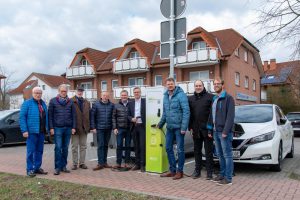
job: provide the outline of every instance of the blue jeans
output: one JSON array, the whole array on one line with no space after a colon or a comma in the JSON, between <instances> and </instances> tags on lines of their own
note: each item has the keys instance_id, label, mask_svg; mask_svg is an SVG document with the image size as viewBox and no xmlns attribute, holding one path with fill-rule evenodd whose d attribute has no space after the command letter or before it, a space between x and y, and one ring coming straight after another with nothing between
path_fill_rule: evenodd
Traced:
<instances>
[{"instance_id":1,"label":"blue jeans","mask_svg":"<svg viewBox=\"0 0 300 200\"><path fill-rule=\"evenodd\" d=\"M98 145L97 149L98 159L98 164L101 165L107 164L107 157L108 149L108 145L111 135L111 131L110 129L108 130L97 129L97 141Z\"/></svg>"},{"instance_id":2,"label":"blue jeans","mask_svg":"<svg viewBox=\"0 0 300 200\"><path fill-rule=\"evenodd\" d=\"M122 161L122 155L124 149L125 151L125 163L129 163L130 159L130 151L131 137L130 130L128 129L119 128L118 130L117 141L117 147L116 152L117 160L117 164L121 165ZM125 140L125 149L124 146L124 138Z\"/></svg>"},{"instance_id":3,"label":"blue jeans","mask_svg":"<svg viewBox=\"0 0 300 200\"><path fill-rule=\"evenodd\" d=\"M32 171L36 171L40 168L42 164L42 160L44 144L44 133L35 134L31 134L29 133L26 143L27 145L27 154L26 158L27 172Z\"/></svg>"},{"instance_id":4,"label":"blue jeans","mask_svg":"<svg viewBox=\"0 0 300 200\"><path fill-rule=\"evenodd\" d=\"M225 177L229 182L232 182L233 166L232 146L233 134L228 132L227 137L223 138L221 132L214 132L214 137L216 149L217 157L219 158L220 166L220 175L221 177Z\"/></svg>"},{"instance_id":5,"label":"blue jeans","mask_svg":"<svg viewBox=\"0 0 300 200\"><path fill-rule=\"evenodd\" d=\"M166 150L168 158L169 164L169 168L170 172L174 173L179 172L183 172L184 162L185 162L184 143L184 134L181 134L181 130L179 129L167 129L166 138ZM178 162L178 168L176 168L176 161L173 148L174 137L175 137L177 146Z\"/></svg>"},{"instance_id":6,"label":"blue jeans","mask_svg":"<svg viewBox=\"0 0 300 200\"><path fill-rule=\"evenodd\" d=\"M55 127L54 130L55 149L55 169L57 170L61 170L67 166L68 150L69 145L71 136L71 128L67 127L63 127L61 128Z\"/></svg>"}]
</instances>

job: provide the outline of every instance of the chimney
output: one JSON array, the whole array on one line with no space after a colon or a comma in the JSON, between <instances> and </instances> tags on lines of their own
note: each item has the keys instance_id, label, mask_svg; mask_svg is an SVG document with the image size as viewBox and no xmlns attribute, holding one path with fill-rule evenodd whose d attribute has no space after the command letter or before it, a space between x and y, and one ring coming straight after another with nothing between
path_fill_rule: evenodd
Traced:
<instances>
[{"instance_id":1,"label":"chimney","mask_svg":"<svg viewBox=\"0 0 300 200\"><path fill-rule=\"evenodd\" d=\"M276 59L270 59L270 70L275 70L276 68Z\"/></svg>"},{"instance_id":2,"label":"chimney","mask_svg":"<svg viewBox=\"0 0 300 200\"><path fill-rule=\"evenodd\" d=\"M264 61L263 67L264 71L265 72L269 70L268 61Z\"/></svg>"}]
</instances>

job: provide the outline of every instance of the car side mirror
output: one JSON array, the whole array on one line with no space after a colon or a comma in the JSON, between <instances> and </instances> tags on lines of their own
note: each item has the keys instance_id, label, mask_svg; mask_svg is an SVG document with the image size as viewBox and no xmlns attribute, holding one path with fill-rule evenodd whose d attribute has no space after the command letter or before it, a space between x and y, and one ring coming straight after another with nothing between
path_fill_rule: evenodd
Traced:
<instances>
[{"instance_id":1,"label":"car side mirror","mask_svg":"<svg viewBox=\"0 0 300 200\"><path fill-rule=\"evenodd\" d=\"M10 126L12 124L16 122L15 121L14 119L8 119L7 122Z\"/></svg>"},{"instance_id":2,"label":"car side mirror","mask_svg":"<svg viewBox=\"0 0 300 200\"><path fill-rule=\"evenodd\" d=\"M283 125L286 123L287 119L283 118L280 119L280 124Z\"/></svg>"}]
</instances>

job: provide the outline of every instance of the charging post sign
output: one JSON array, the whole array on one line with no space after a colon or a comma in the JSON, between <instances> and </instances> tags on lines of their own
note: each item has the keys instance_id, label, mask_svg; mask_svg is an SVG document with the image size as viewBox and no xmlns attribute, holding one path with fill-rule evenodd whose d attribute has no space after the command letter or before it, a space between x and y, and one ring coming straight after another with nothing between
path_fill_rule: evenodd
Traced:
<instances>
[{"instance_id":1,"label":"charging post sign","mask_svg":"<svg viewBox=\"0 0 300 200\"><path fill-rule=\"evenodd\" d=\"M163 173L168 171L168 162L165 145L165 133L160 129L156 128L156 126L160 120L163 110L163 98L164 88L161 86L157 87L146 87L146 103L147 101L146 108L146 172Z\"/></svg>"}]
</instances>

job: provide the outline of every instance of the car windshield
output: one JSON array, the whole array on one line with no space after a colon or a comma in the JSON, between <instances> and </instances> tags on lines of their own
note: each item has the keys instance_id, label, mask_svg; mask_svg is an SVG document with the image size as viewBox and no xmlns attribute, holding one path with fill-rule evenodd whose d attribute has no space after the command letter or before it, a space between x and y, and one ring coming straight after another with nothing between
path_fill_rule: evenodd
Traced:
<instances>
[{"instance_id":1,"label":"car windshield","mask_svg":"<svg viewBox=\"0 0 300 200\"><path fill-rule=\"evenodd\" d=\"M2 110L4 111L0 111L0 120L1 120L9 115L14 112L16 111L14 110Z\"/></svg>"},{"instance_id":2,"label":"car windshield","mask_svg":"<svg viewBox=\"0 0 300 200\"><path fill-rule=\"evenodd\" d=\"M271 121L273 118L273 109L272 105L256 105L254 106L236 106L235 109L235 123L263 123Z\"/></svg>"},{"instance_id":3,"label":"car windshield","mask_svg":"<svg viewBox=\"0 0 300 200\"><path fill-rule=\"evenodd\" d=\"M300 120L300 113L289 113L288 112L287 117L290 121L295 120Z\"/></svg>"}]
</instances>

